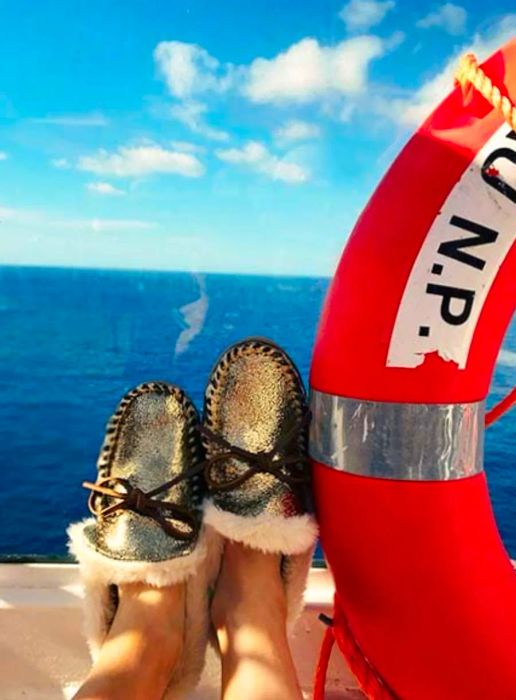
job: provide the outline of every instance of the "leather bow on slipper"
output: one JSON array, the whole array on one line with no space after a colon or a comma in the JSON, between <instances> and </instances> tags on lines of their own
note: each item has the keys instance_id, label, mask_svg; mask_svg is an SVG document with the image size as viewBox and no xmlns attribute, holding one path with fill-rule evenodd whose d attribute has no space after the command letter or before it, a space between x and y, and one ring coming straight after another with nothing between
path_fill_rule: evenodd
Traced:
<instances>
[{"instance_id":1,"label":"leather bow on slipper","mask_svg":"<svg viewBox=\"0 0 516 700\"><path fill-rule=\"evenodd\" d=\"M287 450L289 445L301 429L309 423L310 413L306 411L300 423L296 423L278 442L271 451L252 452L232 444L221 436L215 433L206 426L200 426L201 435L215 446L222 448L222 451L213 453L206 463L204 473L208 488L212 491L229 491L241 485L258 473L269 474L286 484L290 486L309 482L310 478L306 466L308 459L307 455L297 449L288 454ZM212 468L216 468L217 463L228 458L235 458L249 465L248 469L239 475L222 483L211 475ZM286 466L292 466L298 464L303 468L298 474L282 469Z\"/></svg>"},{"instance_id":2,"label":"leather bow on slipper","mask_svg":"<svg viewBox=\"0 0 516 700\"><path fill-rule=\"evenodd\" d=\"M109 477L96 483L86 481L81 485L92 492L88 501L89 510L96 516L105 517L120 510L130 510L144 516L150 517L160 525L165 532L181 540L188 540L196 535L199 527L198 520L186 509L174 503L155 499L154 497L185 479L182 475L147 493L132 485L128 479L117 477ZM101 496L117 501L104 507L99 504ZM180 522L187 527L186 531L175 526L173 521Z\"/></svg>"}]
</instances>

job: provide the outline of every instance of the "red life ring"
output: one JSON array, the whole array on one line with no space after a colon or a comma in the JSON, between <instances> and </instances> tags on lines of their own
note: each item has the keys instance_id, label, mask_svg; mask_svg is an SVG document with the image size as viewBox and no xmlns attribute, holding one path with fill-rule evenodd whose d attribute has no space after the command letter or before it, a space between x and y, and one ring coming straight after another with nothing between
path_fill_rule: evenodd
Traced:
<instances>
[{"instance_id":1,"label":"red life ring","mask_svg":"<svg viewBox=\"0 0 516 700\"><path fill-rule=\"evenodd\" d=\"M370 697L409 700L516 700L516 576L497 531L482 465L484 405L497 354L516 303L516 134L483 96L473 90L466 101L457 87L417 131L388 172L362 214L346 246L322 313L311 373L313 419L310 442L321 541L336 584L335 615L332 633ZM510 100L516 101L516 43L513 39L482 66L495 85L504 86Z\"/></svg>"}]
</instances>

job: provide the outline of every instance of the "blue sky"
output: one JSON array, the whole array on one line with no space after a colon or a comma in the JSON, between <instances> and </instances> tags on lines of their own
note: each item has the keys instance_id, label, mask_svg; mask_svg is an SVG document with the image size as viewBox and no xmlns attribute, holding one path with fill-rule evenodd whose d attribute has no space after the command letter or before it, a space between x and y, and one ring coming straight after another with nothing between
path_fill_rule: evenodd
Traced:
<instances>
[{"instance_id":1,"label":"blue sky","mask_svg":"<svg viewBox=\"0 0 516 700\"><path fill-rule=\"evenodd\" d=\"M319 275L331 275L345 239L380 177L417 124L448 89L457 57L472 47L482 58L516 33L516 16L509 0L496 3L496 14L487 2L434 3L403 0L300 1L170 0L40 0L39 2L0 2L0 263Z\"/></svg>"}]
</instances>

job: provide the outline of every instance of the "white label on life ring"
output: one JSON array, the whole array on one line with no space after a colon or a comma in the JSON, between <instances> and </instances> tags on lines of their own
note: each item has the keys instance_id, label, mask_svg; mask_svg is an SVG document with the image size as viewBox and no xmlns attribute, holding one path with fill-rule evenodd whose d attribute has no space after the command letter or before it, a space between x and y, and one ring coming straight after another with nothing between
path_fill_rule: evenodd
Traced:
<instances>
[{"instance_id":1,"label":"white label on life ring","mask_svg":"<svg viewBox=\"0 0 516 700\"><path fill-rule=\"evenodd\" d=\"M408 279L394 325L386 365L394 367L416 367L422 364L427 353L437 352L443 359L455 362L461 370L466 367L471 343L480 313L498 271L516 237L516 133L504 124L486 143L451 191L441 210L431 226Z\"/></svg>"}]
</instances>

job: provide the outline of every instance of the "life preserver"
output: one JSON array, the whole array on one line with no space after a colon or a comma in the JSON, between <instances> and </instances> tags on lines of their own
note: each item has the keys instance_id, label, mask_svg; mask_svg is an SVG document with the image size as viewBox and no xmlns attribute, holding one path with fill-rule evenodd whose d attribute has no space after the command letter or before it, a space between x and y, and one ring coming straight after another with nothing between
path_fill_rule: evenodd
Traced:
<instances>
[{"instance_id":1,"label":"life preserver","mask_svg":"<svg viewBox=\"0 0 516 700\"><path fill-rule=\"evenodd\" d=\"M328 295L320 323L311 372L312 414L310 450L314 465L314 484L322 545L336 583L335 615L331 632L370 698L417 700L516 700L516 577L495 525L482 463L484 405L496 357L516 303L516 135L493 106L475 89L465 96L458 86L413 136L386 175L361 216L347 244ZM514 102L516 98L516 43L514 39L483 64L484 73Z\"/></svg>"}]
</instances>

